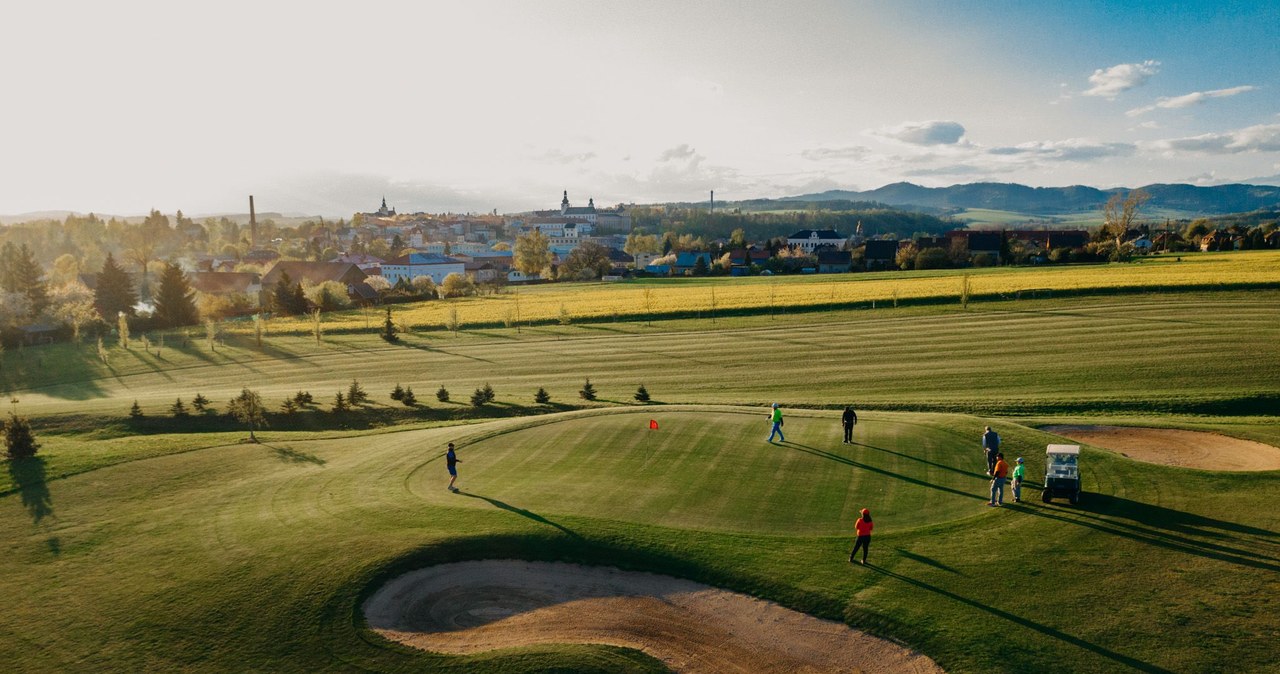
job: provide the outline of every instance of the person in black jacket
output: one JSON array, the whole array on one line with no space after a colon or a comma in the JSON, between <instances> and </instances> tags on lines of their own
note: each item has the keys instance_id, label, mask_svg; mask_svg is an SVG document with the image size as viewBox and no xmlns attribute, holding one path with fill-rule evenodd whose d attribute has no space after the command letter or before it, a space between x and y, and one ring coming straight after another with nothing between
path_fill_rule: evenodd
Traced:
<instances>
[{"instance_id":1,"label":"person in black jacket","mask_svg":"<svg viewBox=\"0 0 1280 674\"><path fill-rule=\"evenodd\" d=\"M851 406L846 406L842 416L842 421L844 433L844 437L843 444L853 444L852 439L853 429L857 422L857 416Z\"/></svg>"}]
</instances>

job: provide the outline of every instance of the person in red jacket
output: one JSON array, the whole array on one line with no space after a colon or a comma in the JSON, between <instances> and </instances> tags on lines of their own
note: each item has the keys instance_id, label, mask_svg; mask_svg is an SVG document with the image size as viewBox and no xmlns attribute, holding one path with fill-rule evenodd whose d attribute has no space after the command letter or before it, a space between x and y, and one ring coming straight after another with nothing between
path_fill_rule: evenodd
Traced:
<instances>
[{"instance_id":1,"label":"person in red jacket","mask_svg":"<svg viewBox=\"0 0 1280 674\"><path fill-rule=\"evenodd\" d=\"M862 555L861 564L865 565L872 531L873 527L872 518L868 509L865 508L861 510L861 517L855 522L856 540L849 561L853 563L858 550L862 549Z\"/></svg>"}]
</instances>

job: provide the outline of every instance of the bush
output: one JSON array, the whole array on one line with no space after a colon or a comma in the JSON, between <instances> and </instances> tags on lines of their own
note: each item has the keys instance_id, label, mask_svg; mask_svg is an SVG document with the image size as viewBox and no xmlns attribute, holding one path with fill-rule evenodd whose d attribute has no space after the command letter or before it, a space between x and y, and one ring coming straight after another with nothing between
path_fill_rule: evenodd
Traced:
<instances>
[{"instance_id":1,"label":"bush","mask_svg":"<svg viewBox=\"0 0 1280 674\"><path fill-rule=\"evenodd\" d=\"M545 404L550 402L550 397L543 387L539 387L537 391L534 396L534 399L537 404Z\"/></svg>"},{"instance_id":2,"label":"bush","mask_svg":"<svg viewBox=\"0 0 1280 674\"><path fill-rule=\"evenodd\" d=\"M585 400L592 401L596 400L597 393L595 388L590 382L589 378L587 378L583 387L579 392L580 397Z\"/></svg>"},{"instance_id":3,"label":"bush","mask_svg":"<svg viewBox=\"0 0 1280 674\"><path fill-rule=\"evenodd\" d=\"M1067 263L1072 262L1074 258L1074 254L1072 249L1067 247L1061 247L1050 250L1048 257L1049 261L1056 263Z\"/></svg>"},{"instance_id":4,"label":"bush","mask_svg":"<svg viewBox=\"0 0 1280 674\"><path fill-rule=\"evenodd\" d=\"M135 400L132 405L129 412L129 416L132 418L140 418L144 416L141 408L137 400Z\"/></svg>"},{"instance_id":5,"label":"bush","mask_svg":"<svg viewBox=\"0 0 1280 674\"><path fill-rule=\"evenodd\" d=\"M40 446L35 440L28 420L12 412L9 421L4 424L5 443L7 456L11 459L29 458L35 455Z\"/></svg>"},{"instance_id":6,"label":"bush","mask_svg":"<svg viewBox=\"0 0 1280 674\"><path fill-rule=\"evenodd\" d=\"M470 401L473 406L478 408L483 406L489 401L485 393L481 388L477 388L471 397Z\"/></svg>"},{"instance_id":7,"label":"bush","mask_svg":"<svg viewBox=\"0 0 1280 674\"><path fill-rule=\"evenodd\" d=\"M979 253L973 256L972 263L973 267L990 267L995 266L997 260L995 256L990 253L984 253Z\"/></svg>"},{"instance_id":8,"label":"bush","mask_svg":"<svg viewBox=\"0 0 1280 674\"><path fill-rule=\"evenodd\" d=\"M408 386L405 390L400 400L405 406L409 406L411 407L416 405L416 396L413 392L412 388Z\"/></svg>"},{"instance_id":9,"label":"bush","mask_svg":"<svg viewBox=\"0 0 1280 674\"><path fill-rule=\"evenodd\" d=\"M436 393L437 399L441 402L448 402L450 398L448 391L442 384Z\"/></svg>"},{"instance_id":10,"label":"bush","mask_svg":"<svg viewBox=\"0 0 1280 674\"><path fill-rule=\"evenodd\" d=\"M651 398L644 385L640 384L634 396L635 400L639 402L649 402Z\"/></svg>"},{"instance_id":11,"label":"bush","mask_svg":"<svg viewBox=\"0 0 1280 674\"><path fill-rule=\"evenodd\" d=\"M402 401L406 392L402 386L398 382L393 389L390 394L390 399L398 401Z\"/></svg>"},{"instance_id":12,"label":"bush","mask_svg":"<svg viewBox=\"0 0 1280 674\"><path fill-rule=\"evenodd\" d=\"M930 247L922 250L917 253L914 260L914 267L918 270L941 269L949 267L951 262L950 256L945 249L937 247Z\"/></svg>"}]
</instances>

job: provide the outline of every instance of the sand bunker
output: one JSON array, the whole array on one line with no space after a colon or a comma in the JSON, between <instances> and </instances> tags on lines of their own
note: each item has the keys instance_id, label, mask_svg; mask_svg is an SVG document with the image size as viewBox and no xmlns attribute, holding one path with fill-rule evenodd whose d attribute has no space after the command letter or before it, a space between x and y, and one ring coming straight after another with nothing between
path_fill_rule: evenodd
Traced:
<instances>
[{"instance_id":1,"label":"sand bunker","mask_svg":"<svg viewBox=\"0 0 1280 674\"><path fill-rule=\"evenodd\" d=\"M583 643L631 647L652 655L677 672L942 672L931 659L884 639L869 636L840 623L818 619L766 601L672 577L561 563L492 560L441 565L401 575L378 590L362 607L370 627L389 639L434 652L461 654L525 645Z\"/></svg>"},{"instance_id":2,"label":"sand bunker","mask_svg":"<svg viewBox=\"0 0 1280 674\"><path fill-rule=\"evenodd\" d=\"M1041 430L1114 451L1137 460L1175 466L1224 471L1256 471L1280 469L1280 448L1257 442L1234 438L1214 433L1171 429L1106 426L1056 425L1041 427Z\"/></svg>"}]
</instances>

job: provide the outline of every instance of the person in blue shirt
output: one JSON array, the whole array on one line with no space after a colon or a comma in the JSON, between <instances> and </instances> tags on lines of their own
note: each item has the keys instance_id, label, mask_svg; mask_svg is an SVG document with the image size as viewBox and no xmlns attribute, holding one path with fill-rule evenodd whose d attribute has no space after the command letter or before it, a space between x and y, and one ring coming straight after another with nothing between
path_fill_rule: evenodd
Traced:
<instances>
[{"instance_id":1,"label":"person in blue shirt","mask_svg":"<svg viewBox=\"0 0 1280 674\"><path fill-rule=\"evenodd\" d=\"M1000 437L990 426L986 426L984 434L982 436L982 446L985 452L988 466L986 473L989 477L992 475L996 461L996 456L999 451L1000 443Z\"/></svg>"},{"instance_id":2,"label":"person in blue shirt","mask_svg":"<svg viewBox=\"0 0 1280 674\"><path fill-rule=\"evenodd\" d=\"M451 477L448 486L448 490L455 493L459 493L459 489L454 485L457 478L457 471L456 464L462 461L456 457L455 446L451 441L448 445L446 456L446 467Z\"/></svg>"}]
</instances>

